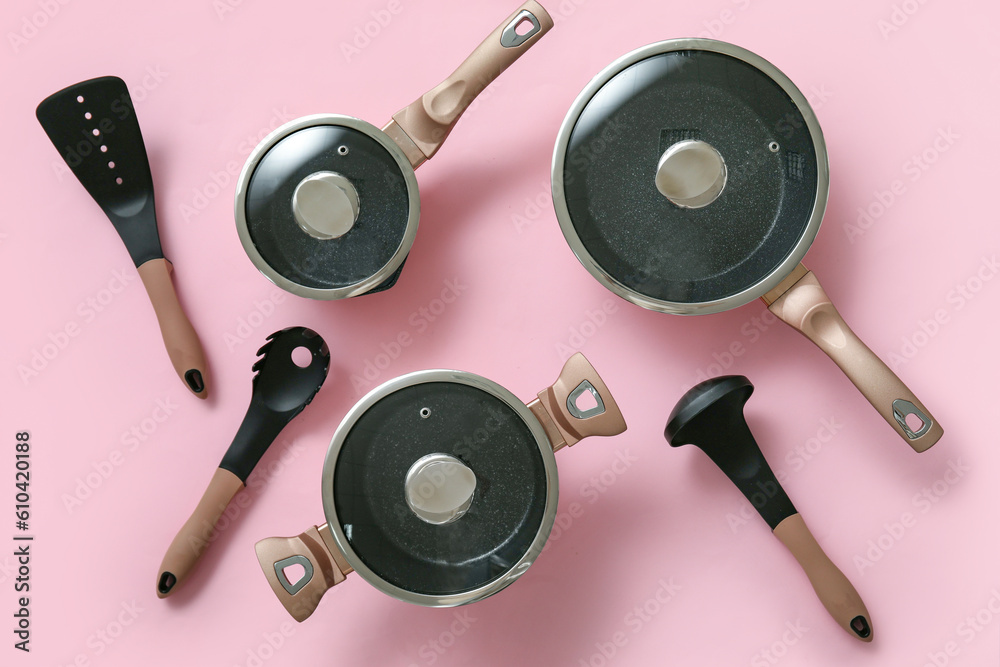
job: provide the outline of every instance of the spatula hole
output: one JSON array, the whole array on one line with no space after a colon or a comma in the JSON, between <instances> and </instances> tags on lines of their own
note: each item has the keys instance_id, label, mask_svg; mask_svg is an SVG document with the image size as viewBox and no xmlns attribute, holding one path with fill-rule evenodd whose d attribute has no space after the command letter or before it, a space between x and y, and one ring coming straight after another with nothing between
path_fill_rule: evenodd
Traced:
<instances>
[{"instance_id":1,"label":"spatula hole","mask_svg":"<svg viewBox=\"0 0 1000 667\"><path fill-rule=\"evenodd\" d=\"M95 127L92 131L92 134L95 136L99 136L100 134L100 130L96 128Z\"/></svg>"},{"instance_id":2,"label":"spatula hole","mask_svg":"<svg viewBox=\"0 0 1000 667\"><path fill-rule=\"evenodd\" d=\"M306 368L312 363L312 353L308 348L301 346L292 350L291 357L294 364L301 368Z\"/></svg>"},{"instance_id":3,"label":"spatula hole","mask_svg":"<svg viewBox=\"0 0 1000 667\"><path fill-rule=\"evenodd\" d=\"M86 112L84 115L85 119L92 119L92 115L90 112Z\"/></svg>"},{"instance_id":4,"label":"spatula hole","mask_svg":"<svg viewBox=\"0 0 1000 667\"><path fill-rule=\"evenodd\" d=\"M305 575L305 569L303 565L299 563L293 563L282 569L282 573L284 574L285 578L291 586L295 586Z\"/></svg>"},{"instance_id":5,"label":"spatula hole","mask_svg":"<svg viewBox=\"0 0 1000 667\"><path fill-rule=\"evenodd\" d=\"M108 150L106 145L101 145L100 148L101 152L107 152L107 150Z\"/></svg>"},{"instance_id":6,"label":"spatula hole","mask_svg":"<svg viewBox=\"0 0 1000 667\"><path fill-rule=\"evenodd\" d=\"M527 18L523 18L515 27L515 32L518 36L522 36L526 34L531 31L534 26L533 22Z\"/></svg>"},{"instance_id":7,"label":"spatula hole","mask_svg":"<svg viewBox=\"0 0 1000 667\"><path fill-rule=\"evenodd\" d=\"M924 421L920 417L913 413L909 413L911 414L906 415L905 420L907 425L913 433L918 433L924 426Z\"/></svg>"},{"instance_id":8,"label":"spatula hole","mask_svg":"<svg viewBox=\"0 0 1000 667\"><path fill-rule=\"evenodd\" d=\"M113 161L109 161L108 163L108 167L111 169L115 168L115 164Z\"/></svg>"},{"instance_id":9,"label":"spatula hole","mask_svg":"<svg viewBox=\"0 0 1000 667\"><path fill-rule=\"evenodd\" d=\"M117 177L115 183L116 181L116 184L120 185L123 183L123 179L121 177Z\"/></svg>"},{"instance_id":10,"label":"spatula hole","mask_svg":"<svg viewBox=\"0 0 1000 667\"><path fill-rule=\"evenodd\" d=\"M82 96L78 96L76 99L78 103L83 103L84 101L84 97Z\"/></svg>"}]
</instances>

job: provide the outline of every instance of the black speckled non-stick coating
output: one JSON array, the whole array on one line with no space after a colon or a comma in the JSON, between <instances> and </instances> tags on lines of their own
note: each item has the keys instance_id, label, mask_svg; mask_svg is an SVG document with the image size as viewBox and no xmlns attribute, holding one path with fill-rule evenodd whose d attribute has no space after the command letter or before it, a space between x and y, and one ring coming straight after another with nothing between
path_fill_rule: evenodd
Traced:
<instances>
[{"instance_id":1,"label":"black speckled non-stick coating","mask_svg":"<svg viewBox=\"0 0 1000 667\"><path fill-rule=\"evenodd\" d=\"M563 173L565 197L572 224L590 255L607 273L624 286L653 300L690 304L709 302L737 294L766 278L788 256L806 230L817 194L816 152L796 103L765 73L735 57L708 51L681 51L654 55L629 66L596 91L578 118L568 142ZM668 146L682 139L699 139L716 147L730 170L727 186L718 200L701 209L681 209L657 191L654 178L659 159Z\"/></svg>"},{"instance_id":2,"label":"black speckled non-stick coating","mask_svg":"<svg viewBox=\"0 0 1000 667\"><path fill-rule=\"evenodd\" d=\"M320 289L348 287L372 276L392 258L404 236L409 214L409 199L404 176L392 155L375 139L357 129L331 124L322 124L298 130L280 140L261 158L249 180L246 202L247 227L252 241L265 261L282 276L303 286ZM347 177L355 187L359 200L359 216L350 232L337 239L319 240L306 233L296 222L291 205L294 190L303 178L317 171L332 171ZM342 145L347 148L346 156L337 151Z\"/></svg>"},{"instance_id":3,"label":"black speckled non-stick coating","mask_svg":"<svg viewBox=\"0 0 1000 667\"><path fill-rule=\"evenodd\" d=\"M522 417L501 399L481 389L454 382L428 382L398 389L375 403L356 422L347 435L337 458L333 484L333 497L340 526L357 556L380 578L400 588L425 595L450 595L477 589L509 571L528 550L543 520L547 487L545 466L535 439ZM430 453L444 453L459 459L474 472L477 484L471 506L461 518L444 525L432 525L418 518L406 504L404 485L406 474L415 461ZM431 410L428 418L420 417L423 408Z\"/></svg>"}]
</instances>

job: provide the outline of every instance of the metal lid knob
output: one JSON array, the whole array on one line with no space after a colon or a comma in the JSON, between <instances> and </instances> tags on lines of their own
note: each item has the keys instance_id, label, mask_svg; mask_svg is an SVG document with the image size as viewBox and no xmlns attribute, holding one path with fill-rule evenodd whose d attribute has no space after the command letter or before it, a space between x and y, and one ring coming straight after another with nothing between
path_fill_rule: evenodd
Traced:
<instances>
[{"instance_id":1,"label":"metal lid knob","mask_svg":"<svg viewBox=\"0 0 1000 667\"><path fill-rule=\"evenodd\" d=\"M292 208L296 222L302 229L315 238L323 240L338 238L350 231L357 219L359 211L359 200L357 192L352 183L345 177L335 172L321 171L309 175L296 186L292 199Z\"/></svg>"},{"instance_id":2,"label":"metal lid knob","mask_svg":"<svg viewBox=\"0 0 1000 667\"><path fill-rule=\"evenodd\" d=\"M657 166L655 181L658 191L676 205L683 208L701 208L715 201L721 194L725 187L727 179L727 170L725 162L720 153L708 143L698 140L686 140L674 144L667 149L661 157Z\"/></svg>"}]
</instances>

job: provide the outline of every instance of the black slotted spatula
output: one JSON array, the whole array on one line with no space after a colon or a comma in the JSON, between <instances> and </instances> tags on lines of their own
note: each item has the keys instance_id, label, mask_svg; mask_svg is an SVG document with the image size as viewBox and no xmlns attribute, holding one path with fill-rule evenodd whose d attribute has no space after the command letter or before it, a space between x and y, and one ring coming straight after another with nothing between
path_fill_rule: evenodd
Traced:
<instances>
[{"instance_id":1,"label":"black slotted spatula","mask_svg":"<svg viewBox=\"0 0 1000 667\"><path fill-rule=\"evenodd\" d=\"M126 84L119 77L105 76L72 85L46 98L36 109L37 119L68 166L111 221L126 246L152 302L168 354L177 373L196 396L203 398L208 396L208 372L203 350L196 332L180 306L170 276L173 266L164 257L160 244L155 213L153 184L142 135Z\"/></svg>"}]
</instances>

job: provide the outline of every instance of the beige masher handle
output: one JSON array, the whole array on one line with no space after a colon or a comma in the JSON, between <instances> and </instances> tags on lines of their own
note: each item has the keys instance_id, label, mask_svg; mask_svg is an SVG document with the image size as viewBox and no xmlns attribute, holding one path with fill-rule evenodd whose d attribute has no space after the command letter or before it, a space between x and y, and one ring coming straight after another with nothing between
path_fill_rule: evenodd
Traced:
<instances>
[{"instance_id":1,"label":"beige masher handle","mask_svg":"<svg viewBox=\"0 0 1000 667\"><path fill-rule=\"evenodd\" d=\"M172 265L167 259L161 258L147 261L137 269L154 309L165 346L174 369L191 392L199 398L206 398L209 392L207 364L200 340L192 325L180 305L171 279Z\"/></svg>"},{"instance_id":2,"label":"beige masher handle","mask_svg":"<svg viewBox=\"0 0 1000 667\"><path fill-rule=\"evenodd\" d=\"M408 155L414 167L425 159L430 159L440 147L462 114L480 92L552 28L554 22L546 11L536 0L528 0L493 31L447 79L405 108L393 115L393 120L411 140L419 152L419 156ZM387 132L396 139L395 133L387 127ZM519 33L519 25L527 29Z\"/></svg>"},{"instance_id":3,"label":"beige masher handle","mask_svg":"<svg viewBox=\"0 0 1000 667\"><path fill-rule=\"evenodd\" d=\"M810 339L836 363L895 431L917 452L926 451L942 437L943 429L919 400L883 361L863 343L844 321L812 272L806 270L803 276L768 307L774 314ZM908 424L907 419L911 415L920 423Z\"/></svg>"},{"instance_id":4,"label":"beige masher handle","mask_svg":"<svg viewBox=\"0 0 1000 667\"><path fill-rule=\"evenodd\" d=\"M788 548L805 572L817 596L833 619L850 634L865 642L871 642L874 636L873 627L869 613L859 594L847 578L826 555L809 530L800 514L796 513L783 520L773 531L775 536Z\"/></svg>"}]
</instances>

